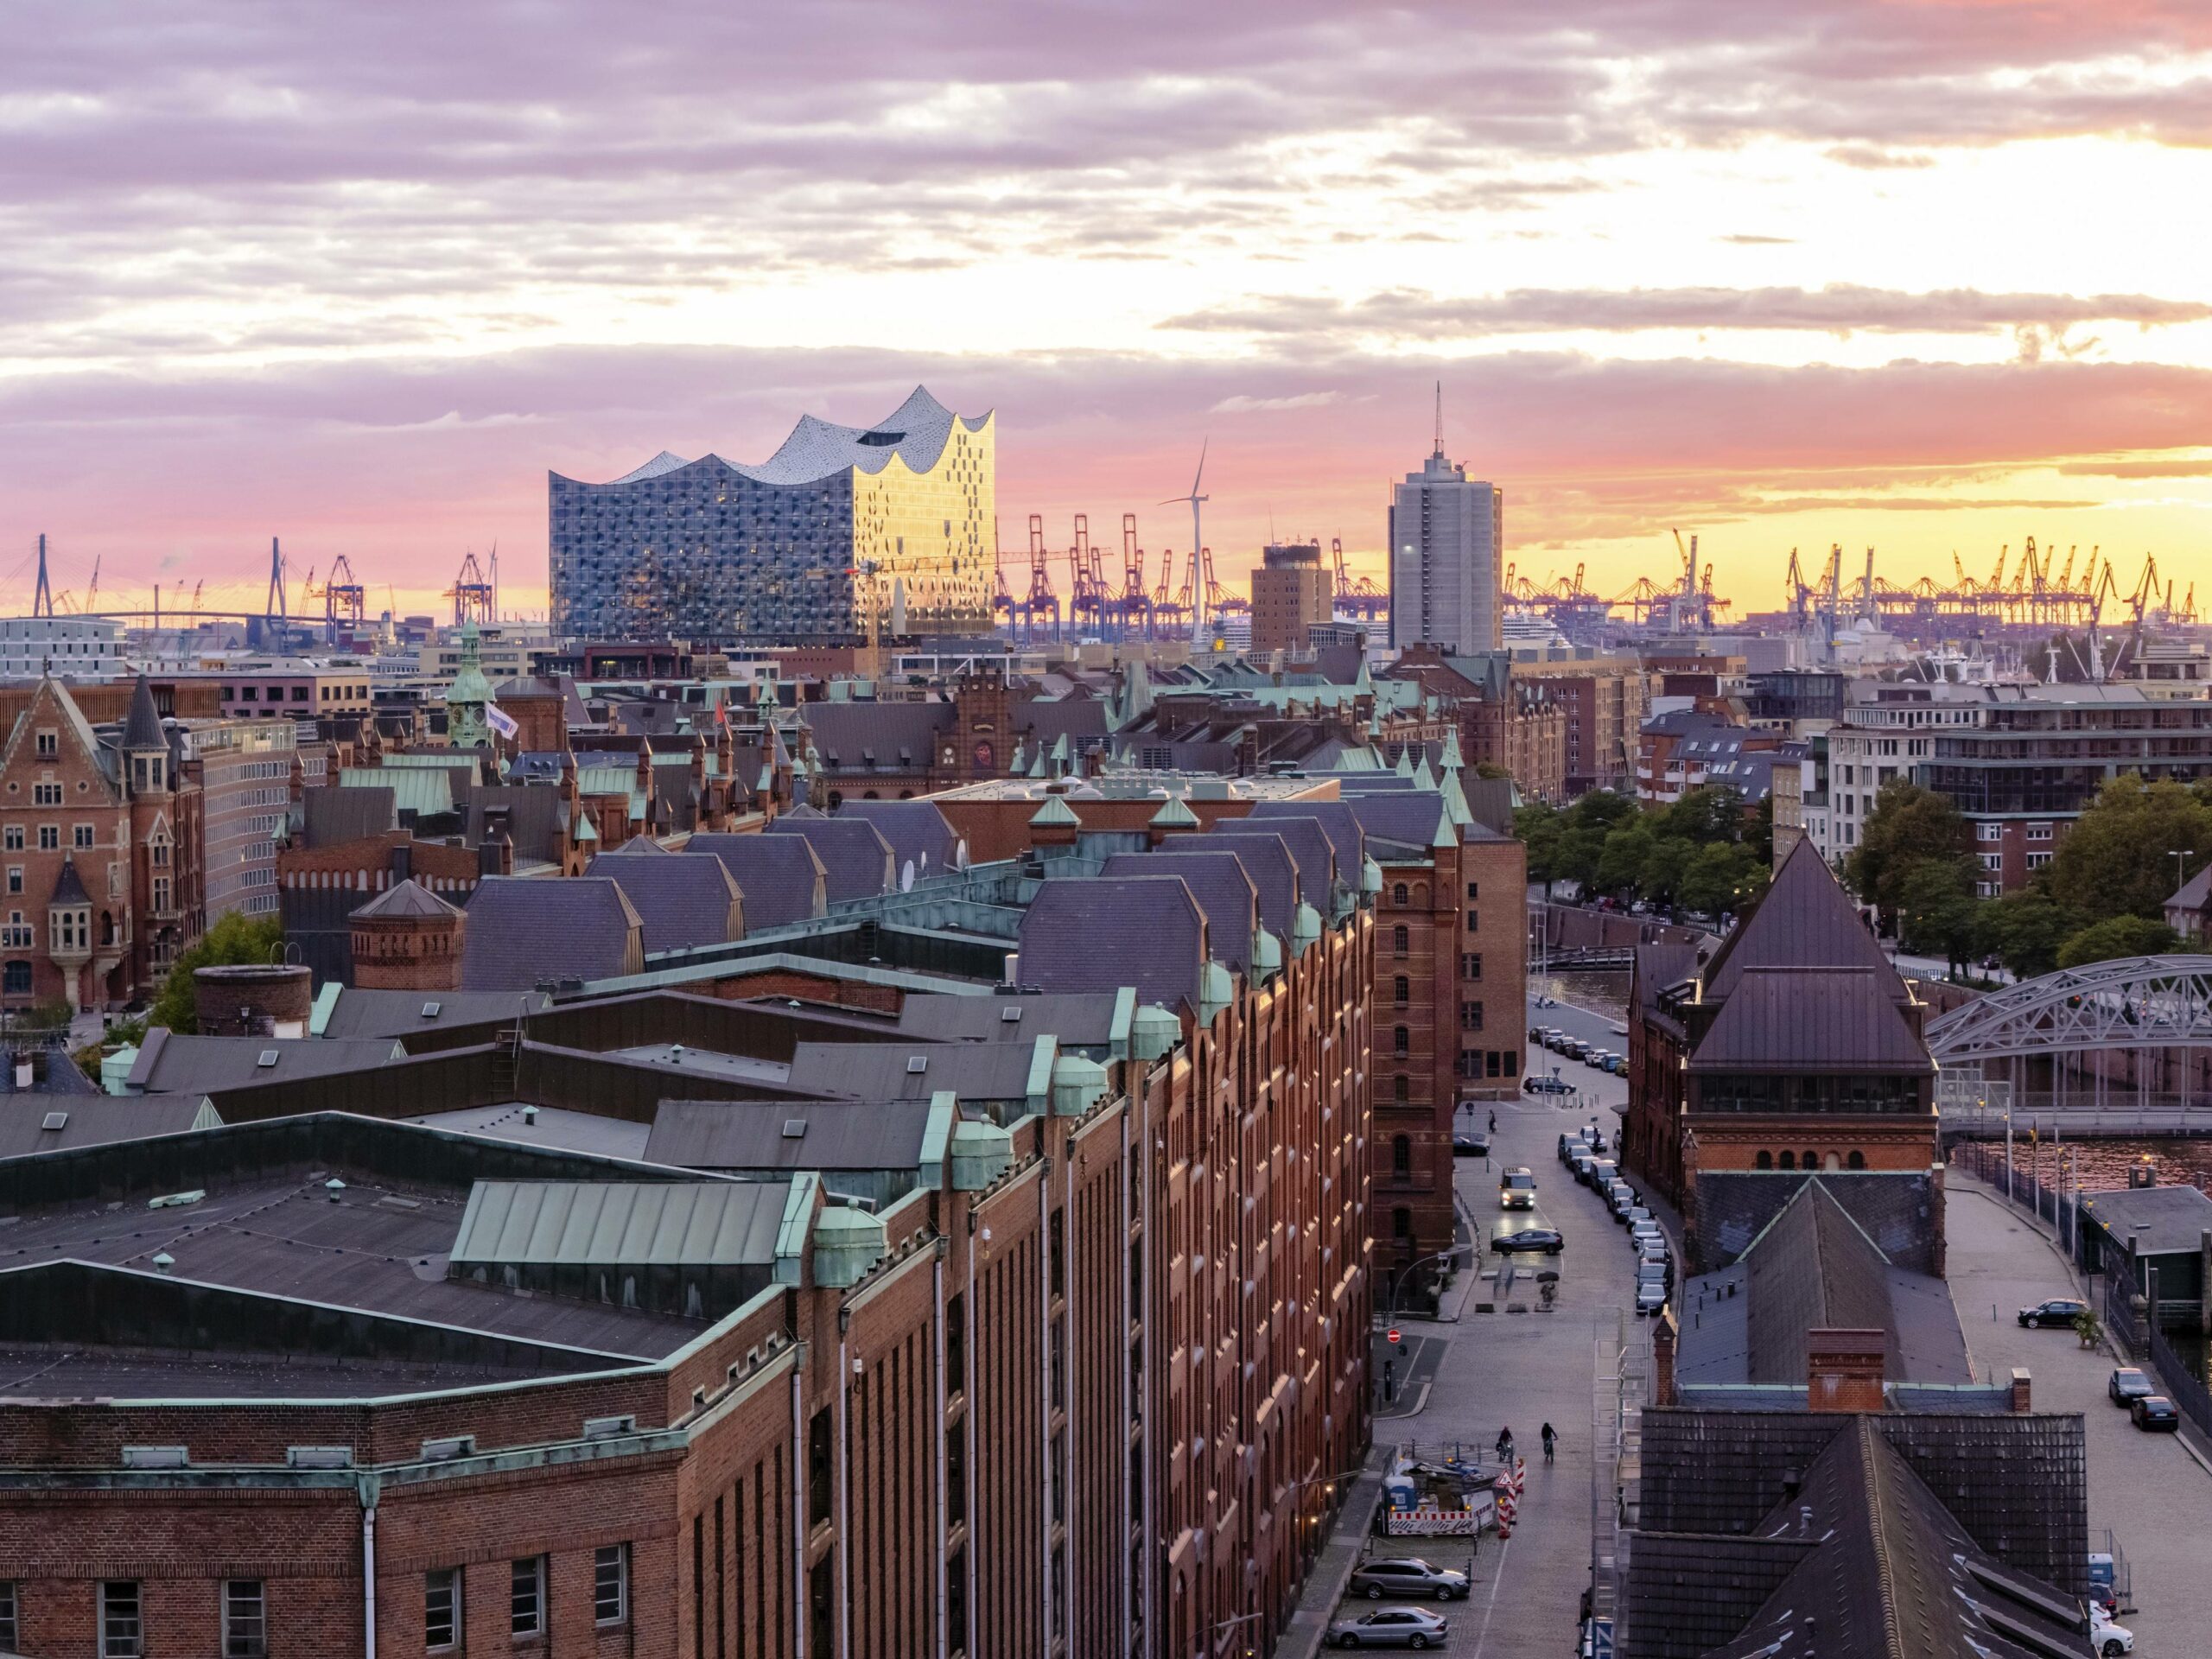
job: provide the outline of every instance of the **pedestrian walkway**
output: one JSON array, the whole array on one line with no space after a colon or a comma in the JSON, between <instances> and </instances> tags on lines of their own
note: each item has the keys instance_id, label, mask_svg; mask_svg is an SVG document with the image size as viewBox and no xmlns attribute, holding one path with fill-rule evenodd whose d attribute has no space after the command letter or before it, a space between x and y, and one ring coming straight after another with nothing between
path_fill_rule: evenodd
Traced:
<instances>
[{"instance_id":1,"label":"pedestrian walkway","mask_svg":"<svg viewBox=\"0 0 2212 1659\"><path fill-rule=\"evenodd\" d=\"M2138 1636L2136 1653L2152 1658L2204 1651L2203 1632L2212 1626L2212 1577L2203 1571L2205 1517L2212 1503L2212 1478L2175 1435L2141 1433L2107 1395L2106 1384L2117 1359L2103 1348L2085 1351L2069 1331L2027 1329L2018 1324L2017 1309L2051 1297L2083 1294L2083 1288L2042 1226L1955 1166L1946 1171L1947 1274L1976 1373L2002 1379L2018 1366L2029 1371L2035 1410L2082 1413L2085 1421L2091 1539L2112 1528L2133 1566L2135 1612L2123 1620Z\"/></svg>"},{"instance_id":2,"label":"pedestrian walkway","mask_svg":"<svg viewBox=\"0 0 2212 1659\"><path fill-rule=\"evenodd\" d=\"M1344 1501L1336 1523L1317 1555L1277 1649L1280 1659L1310 1659L1320 1651L1327 1630L1367 1537L1370 1521L1381 1497L1382 1479L1388 1463L1389 1438L1379 1432L1376 1446Z\"/></svg>"}]
</instances>

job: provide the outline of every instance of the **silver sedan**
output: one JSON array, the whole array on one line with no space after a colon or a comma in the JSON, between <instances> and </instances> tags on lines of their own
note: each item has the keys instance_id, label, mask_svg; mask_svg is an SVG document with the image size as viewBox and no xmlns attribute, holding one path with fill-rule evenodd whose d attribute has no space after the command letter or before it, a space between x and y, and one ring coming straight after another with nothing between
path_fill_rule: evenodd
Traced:
<instances>
[{"instance_id":1,"label":"silver sedan","mask_svg":"<svg viewBox=\"0 0 2212 1659\"><path fill-rule=\"evenodd\" d=\"M1329 1630L1329 1643L1340 1649L1402 1647L1421 1649L1441 1644L1450 1631L1448 1620L1442 1615L1412 1606L1389 1606L1338 1620Z\"/></svg>"}]
</instances>

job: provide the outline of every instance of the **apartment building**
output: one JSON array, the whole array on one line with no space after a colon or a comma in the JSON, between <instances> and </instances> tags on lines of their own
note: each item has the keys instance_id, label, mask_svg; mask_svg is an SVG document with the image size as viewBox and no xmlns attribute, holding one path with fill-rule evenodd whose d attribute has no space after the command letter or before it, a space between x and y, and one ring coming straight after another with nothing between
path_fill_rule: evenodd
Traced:
<instances>
[{"instance_id":1,"label":"apartment building","mask_svg":"<svg viewBox=\"0 0 2212 1659\"><path fill-rule=\"evenodd\" d=\"M1858 843L1884 785L1900 778L1948 797L1972 824L1983 896L2015 890L2048 862L2072 823L2107 781L2124 773L2186 782L2212 774L2212 703L2199 683L2177 681L2161 683L2052 684L1855 683L1842 720L1828 731L1824 810L1806 804L1806 827L1830 862L1845 858Z\"/></svg>"}]
</instances>

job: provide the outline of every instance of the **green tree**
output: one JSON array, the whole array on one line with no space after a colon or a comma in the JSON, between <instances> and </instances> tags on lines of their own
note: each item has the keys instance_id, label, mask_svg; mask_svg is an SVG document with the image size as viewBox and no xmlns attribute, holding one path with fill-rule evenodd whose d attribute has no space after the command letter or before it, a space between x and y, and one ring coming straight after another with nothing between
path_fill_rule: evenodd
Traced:
<instances>
[{"instance_id":1,"label":"green tree","mask_svg":"<svg viewBox=\"0 0 2212 1659\"><path fill-rule=\"evenodd\" d=\"M1642 864L1637 879L1638 895L1653 904L1669 905L1678 900L1682 879L1697 849L1688 840L1671 836L1656 841Z\"/></svg>"},{"instance_id":2,"label":"green tree","mask_svg":"<svg viewBox=\"0 0 2212 1659\"><path fill-rule=\"evenodd\" d=\"M1580 798L1567 812L1572 827L1608 830L1618 824L1642 817L1641 810L1632 798L1611 791L1592 791Z\"/></svg>"},{"instance_id":3,"label":"green tree","mask_svg":"<svg viewBox=\"0 0 2212 1659\"><path fill-rule=\"evenodd\" d=\"M2165 898L2181 885L2173 853L2184 854L2183 867L2193 873L2212 852L2212 806L2188 786L2171 782L2145 783L2131 772L2108 781L2076 821L2052 858L2049 875L2052 898L2093 922L2123 915L2157 918Z\"/></svg>"},{"instance_id":4,"label":"green tree","mask_svg":"<svg viewBox=\"0 0 2212 1659\"><path fill-rule=\"evenodd\" d=\"M1900 779L1884 785L1862 829L1859 842L1847 859L1846 880L1862 899L1892 913L1900 908L1904 881L1914 866L1925 862L1949 863L1970 855L1969 830L1964 819L1948 798Z\"/></svg>"},{"instance_id":5,"label":"green tree","mask_svg":"<svg viewBox=\"0 0 2212 1659\"><path fill-rule=\"evenodd\" d=\"M1543 803L1529 803L1514 810L1515 833L1526 847L1529 880L1543 884L1548 898L1551 882L1557 878L1556 862L1565 829L1562 814Z\"/></svg>"},{"instance_id":6,"label":"green tree","mask_svg":"<svg viewBox=\"0 0 2212 1659\"><path fill-rule=\"evenodd\" d=\"M2022 979L2034 978L2055 970L2061 945L2084 925L2081 916L2055 903L2040 886L2016 891L1978 907L1975 949L1997 957L2012 973Z\"/></svg>"},{"instance_id":7,"label":"green tree","mask_svg":"<svg viewBox=\"0 0 2212 1659\"><path fill-rule=\"evenodd\" d=\"M2095 922L2069 937L2057 952L2057 966L2065 968L2120 958L2164 954L2176 949L2180 942L2178 934L2165 924L2132 915L2119 915Z\"/></svg>"},{"instance_id":8,"label":"green tree","mask_svg":"<svg viewBox=\"0 0 2212 1659\"><path fill-rule=\"evenodd\" d=\"M1979 933L1979 907L1974 895L1972 867L1961 860L1941 861L1929 860L1909 868L1900 885L1898 909L1901 938L1908 950L1919 954L1942 957L1955 972L1973 955Z\"/></svg>"},{"instance_id":9,"label":"green tree","mask_svg":"<svg viewBox=\"0 0 2212 1659\"><path fill-rule=\"evenodd\" d=\"M1774 859L1774 801L1770 793L1758 804L1745 835L1745 842L1758 860L1770 868Z\"/></svg>"},{"instance_id":10,"label":"green tree","mask_svg":"<svg viewBox=\"0 0 2212 1659\"><path fill-rule=\"evenodd\" d=\"M274 916L253 919L236 911L223 915L194 944L178 955L147 1018L147 1025L164 1027L175 1033L188 1033L197 1030L193 973L199 967L270 962L283 942L282 923Z\"/></svg>"},{"instance_id":11,"label":"green tree","mask_svg":"<svg viewBox=\"0 0 2212 1659\"><path fill-rule=\"evenodd\" d=\"M1765 887L1765 873L1745 849L1723 842L1699 846L1688 861L1680 881L1679 901L1684 907L1715 917L1739 912Z\"/></svg>"},{"instance_id":12,"label":"green tree","mask_svg":"<svg viewBox=\"0 0 2212 1659\"><path fill-rule=\"evenodd\" d=\"M1586 893L1595 887L1607 831L1602 826L1570 823L1561 835L1551 863L1553 880L1579 882Z\"/></svg>"},{"instance_id":13,"label":"green tree","mask_svg":"<svg viewBox=\"0 0 2212 1659\"><path fill-rule=\"evenodd\" d=\"M1678 836L1695 843L1741 841L1746 825L1741 793L1726 785L1706 785L1689 790L1657 816L1660 834Z\"/></svg>"},{"instance_id":14,"label":"green tree","mask_svg":"<svg viewBox=\"0 0 2212 1659\"><path fill-rule=\"evenodd\" d=\"M1597 886L1605 892L1618 893L1635 890L1643 867L1658 841L1649 823L1640 820L1613 828L1605 836L1596 876Z\"/></svg>"}]
</instances>

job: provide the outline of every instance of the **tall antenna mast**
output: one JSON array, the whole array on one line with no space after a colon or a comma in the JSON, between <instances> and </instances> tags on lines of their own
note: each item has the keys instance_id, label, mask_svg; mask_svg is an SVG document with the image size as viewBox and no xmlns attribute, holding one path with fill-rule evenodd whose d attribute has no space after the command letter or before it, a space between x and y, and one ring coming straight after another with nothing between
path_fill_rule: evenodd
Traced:
<instances>
[{"instance_id":1,"label":"tall antenna mast","mask_svg":"<svg viewBox=\"0 0 2212 1659\"><path fill-rule=\"evenodd\" d=\"M1440 379L1436 383L1435 396L1434 435L1433 454L1440 459L1444 454L1441 434L1441 391Z\"/></svg>"}]
</instances>

